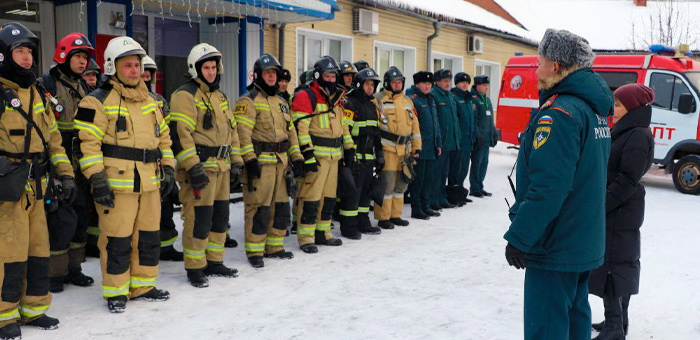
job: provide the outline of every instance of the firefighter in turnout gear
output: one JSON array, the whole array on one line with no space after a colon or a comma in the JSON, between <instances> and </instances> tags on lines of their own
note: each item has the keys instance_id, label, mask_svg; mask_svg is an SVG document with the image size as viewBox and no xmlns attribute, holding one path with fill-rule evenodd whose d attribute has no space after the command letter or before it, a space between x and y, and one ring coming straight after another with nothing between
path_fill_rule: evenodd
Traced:
<instances>
[{"instance_id":1,"label":"firefighter in turnout gear","mask_svg":"<svg viewBox=\"0 0 700 340\"><path fill-rule=\"evenodd\" d=\"M371 234L380 234L382 229L372 226L369 217L370 191L375 165L377 173L381 173L384 163L384 152L381 143L380 134L378 126L379 110L374 99L374 93L381 80L373 69L367 68L361 71L355 76L352 89L348 95L344 110L346 121L349 125L355 146L357 162L352 172L356 188L349 188L340 193L349 193L343 196L339 205L341 235L351 239L360 239L362 233Z\"/></svg>"},{"instance_id":2,"label":"firefighter in turnout gear","mask_svg":"<svg viewBox=\"0 0 700 340\"><path fill-rule=\"evenodd\" d=\"M379 220L379 227L386 229L393 229L394 225L407 226L409 221L401 219L404 200L404 194L409 183L407 172L412 172L413 158L417 158L421 148L421 138L418 118L412 101L403 94L405 78L399 68L392 66L385 72L383 82L383 91L376 96L381 111L379 125L381 140L384 151L385 165L381 173L382 178L386 185L385 195L381 207L375 207L374 213L375 219Z\"/></svg>"},{"instance_id":3,"label":"firefighter in turnout gear","mask_svg":"<svg viewBox=\"0 0 700 340\"><path fill-rule=\"evenodd\" d=\"M178 198L179 192L178 188L175 184L169 194L161 198L160 233L160 243L161 247L160 256L160 260L165 261L183 261L183 253L176 250L173 246L178 237L178 235L175 224L173 220L174 205L180 202ZM141 78L144 82L149 90L150 96L157 102L158 110L161 113L166 124L170 124L169 107L167 102L163 96L155 92L157 65L153 59L146 55L142 61L144 71L141 75Z\"/></svg>"},{"instance_id":4,"label":"firefighter in turnout gear","mask_svg":"<svg viewBox=\"0 0 700 340\"><path fill-rule=\"evenodd\" d=\"M348 61L341 61L339 64L341 78L338 82L338 86L347 93L353 88L354 84L354 78L358 72L352 63Z\"/></svg>"},{"instance_id":5,"label":"firefighter in turnout gear","mask_svg":"<svg viewBox=\"0 0 700 340\"><path fill-rule=\"evenodd\" d=\"M0 28L0 136L0 168L7 177L0 178L0 184L3 188L0 198L0 281L1 288L0 309L0 339L20 339L21 333L18 322L44 329L56 329L60 321L45 314L51 303L52 297L49 291L49 237L43 200L46 193L50 163L55 168L58 178L62 180L66 200L69 204L76 191L71 164L63 147L54 114L44 99L44 92L35 85L34 71L38 54L39 39L26 27L17 23L9 23ZM19 174L12 179L10 171Z\"/></svg>"},{"instance_id":6,"label":"firefighter in turnout gear","mask_svg":"<svg viewBox=\"0 0 700 340\"><path fill-rule=\"evenodd\" d=\"M188 279L193 286L200 288L208 287L207 276L236 277L238 270L224 266L224 245L229 219L230 182L238 180L243 164L240 154L240 149L236 123L226 95L219 90L219 82L224 69L221 63L222 54L214 47L203 42L193 47L188 57L188 71L191 79L172 94L171 101L171 126L174 152L177 160L177 179L181 187L180 194L184 222L183 237L184 260Z\"/></svg>"},{"instance_id":7,"label":"firefighter in turnout gear","mask_svg":"<svg viewBox=\"0 0 700 340\"><path fill-rule=\"evenodd\" d=\"M58 245L55 238L51 239L50 275L51 281L51 292L56 293L63 291L64 282L84 287L92 285L95 281L82 273L81 265L85 258L87 235L88 228L97 228L97 215L90 193L89 183L85 177L79 174L79 167L77 159L73 154L74 139L76 135L73 124L73 119L79 103L87 94L89 89L81 77L95 51L85 36L79 33L71 33L60 40L57 44L53 58L54 64L38 81L50 95L49 103L57 118L57 123L62 139L62 144L73 165L78 189L76 197L72 205L78 216L76 228L62 228L59 232L69 232L73 235L65 235L71 239L70 244Z\"/></svg>"},{"instance_id":8,"label":"firefighter in turnout gear","mask_svg":"<svg viewBox=\"0 0 700 340\"><path fill-rule=\"evenodd\" d=\"M280 75L278 80L279 94L290 106L291 104L291 95L288 91L288 87L291 81L291 74L289 70L282 68Z\"/></svg>"},{"instance_id":9,"label":"firefighter in turnout gear","mask_svg":"<svg viewBox=\"0 0 700 340\"><path fill-rule=\"evenodd\" d=\"M99 248L97 247L97 243L99 235L99 231L97 217L97 213L94 209L94 201L90 197L90 204L92 205L93 209L94 222L89 223L87 230L87 243L85 249L86 256L99 258ZM87 94L95 90L101 75L101 69L94 59L90 59L88 66L83 73L81 77L87 86L88 89ZM75 171L76 175L80 173L79 171Z\"/></svg>"},{"instance_id":10,"label":"firefighter in turnout gear","mask_svg":"<svg viewBox=\"0 0 700 340\"><path fill-rule=\"evenodd\" d=\"M89 180L99 219L100 234L98 242L102 272L102 295L106 300L111 313L125 312L127 300L163 301L169 299L169 292L155 288L158 271L160 246L159 227L161 194L166 195L174 184L174 162L169 129L140 76L143 71L141 61L146 54L139 44L130 37L116 37L109 42L104 52L104 72L107 77L100 87L81 100L74 122L79 133L81 157L79 161L82 172Z\"/></svg>"},{"instance_id":11,"label":"firefighter in turnout gear","mask_svg":"<svg viewBox=\"0 0 700 340\"><path fill-rule=\"evenodd\" d=\"M100 77L101 69L94 59L90 59L87 67L81 76L83 80L86 84L88 88L88 93L93 91L97 87L97 83Z\"/></svg>"},{"instance_id":12,"label":"firefighter in turnout gear","mask_svg":"<svg viewBox=\"0 0 700 340\"><path fill-rule=\"evenodd\" d=\"M315 245L342 246L342 240L334 238L330 230L331 219L334 210L339 162L343 159L343 166L352 167L355 159L355 152L352 138L347 125L343 123L343 109L339 104L344 94L342 90L340 95L336 95L339 66L332 57L325 56L318 60L314 66L313 81L309 87L298 92L293 99L292 108L293 118L296 124L300 148L305 160L302 170L306 173L298 195L298 224L297 235L300 247L305 253L315 253L319 250Z\"/></svg>"},{"instance_id":13,"label":"firefighter in turnout gear","mask_svg":"<svg viewBox=\"0 0 700 340\"><path fill-rule=\"evenodd\" d=\"M277 78L281 72L281 66L275 57L269 54L264 54L254 63L254 82L248 86L248 92L239 98L234 109L241 145L241 154L245 162L245 167L242 178L245 209L245 248L249 263L256 269L264 266L263 257L286 259L293 259L293 253L284 250L284 237L291 219L289 198L285 176L290 169L289 165L293 164L299 178L303 169L304 160L300 152L296 132L292 123L291 112L287 103L278 93Z\"/></svg>"}]
</instances>

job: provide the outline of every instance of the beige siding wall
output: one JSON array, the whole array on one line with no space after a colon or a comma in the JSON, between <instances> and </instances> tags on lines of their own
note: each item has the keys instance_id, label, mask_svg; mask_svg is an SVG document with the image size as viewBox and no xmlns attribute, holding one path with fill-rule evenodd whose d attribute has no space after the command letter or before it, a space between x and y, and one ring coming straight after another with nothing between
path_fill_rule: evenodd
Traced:
<instances>
[{"instance_id":1,"label":"beige siding wall","mask_svg":"<svg viewBox=\"0 0 700 340\"><path fill-rule=\"evenodd\" d=\"M284 60L279 60L291 71L293 80L297 79L296 70L296 44L297 28L309 29L323 32L343 35L352 37L353 43L353 61L364 59L374 66L374 42L377 41L407 46L415 48L416 70L426 69L426 59L427 37L435 32L432 23L401 14L370 7L366 7L344 0L337 1L344 9L340 12L335 12L335 20L311 23L293 24L286 24ZM483 34L477 34L484 38L484 53L480 55L472 55L467 53L468 31L450 26L443 26L439 37L433 40L433 51L459 56L463 56L463 70L472 75L475 69L474 64L475 59L484 60L500 64L502 71L509 58L517 52L522 52L527 55L536 53L535 47ZM352 33L352 8L363 7L379 13L379 34L375 36L366 36ZM277 55L279 30L275 29L265 30L265 52Z\"/></svg>"}]
</instances>

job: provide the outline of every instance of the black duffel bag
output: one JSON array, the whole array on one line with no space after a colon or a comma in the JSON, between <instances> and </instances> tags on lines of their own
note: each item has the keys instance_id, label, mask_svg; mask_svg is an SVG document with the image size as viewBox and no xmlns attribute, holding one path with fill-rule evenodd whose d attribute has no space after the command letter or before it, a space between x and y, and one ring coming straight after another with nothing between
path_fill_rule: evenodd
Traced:
<instances>
[{"instance_id":1,"label":"black duffel bag","mask_svg":"<svg viewBox=\"0 0 700 340\"><path fill-rule=\"evenodd\" d=\"M0 189L0 201L5 202L18 202L26 191L25 187L29 176L30 169L30 165L27 161L17 162L10 161L7 157L0 156Z\"/></svg>"},{"instance_id":2,"label":"black duffel bag","mask_svg":"<svg viewBox=\"0 0 700 340\"><path fill-rule=\"evenodd\" d=\"M46 217L49 234L50 246L50 251L62 251L69 249L70 243L77 229L78 217L76 212L71 205L64 200L58 199L52 202L57 205L52 211L47 211L47 215Z\"/></svg>"}]
</instances>

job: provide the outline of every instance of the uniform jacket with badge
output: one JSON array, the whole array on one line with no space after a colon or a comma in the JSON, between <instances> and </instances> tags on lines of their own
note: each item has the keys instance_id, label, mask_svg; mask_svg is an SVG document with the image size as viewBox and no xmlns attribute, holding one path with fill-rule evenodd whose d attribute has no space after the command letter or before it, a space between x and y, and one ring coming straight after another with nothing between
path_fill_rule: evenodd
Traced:
<instances>
[{"instance_id":1,"label":"uniform jacket with badge","mask_svg":"<svg viewBox=\"0 0 700 340\"><path fill-rule=\"evenodd\" d=\"M497 135L494 123L493 108L491 101L489 97L481 94L476 90L476 86L473 86L471 91L472 97L472 102L476 104L475 117L475 141L480 144L480 147L495 146L497 141Z\"/></svg>"},{"instance_id":2,"label":"uniform jacket with badge","mask_svg":"<svg viewBox=\"0 0 700 340\"><path fill-rule=\"evenodd\" d=\"M435 85L431 91L431 92L436 104L441 133L443 151L459 150L460 146L461 135L457 108L457 104L454 97L450 91L445 91Z\"/></svg>"},{"instance_id":3,"label":"uniform jacket with badge","mask_svg":"<svg viewBox=\"0 0 700 340\"><path fill-rule=\"evenodd\" d=\"M389 133L407 138L411 142L408 151L405 144L398 144L386 138L382 137L382 144L385 151L394 153L401 158L408 153L416 153L422 150L422 141L420 127L413 102L407 96L402 93L396 94L388 90L384 90L377 95L377 99L381 111L380 120L380 130Z\"/></svg>"},{"instance_id":4,"label":"uniform jacket with badge","mask_svg":"<svg viewBox=\"0 0 700 340\"><path fill-rule=\"evenodd\" d=\"M476 106L472 101L472 97L471 93L455 87L451 89L453 95L457 104L461 136L460 149L463 151L471 150L475 137L474 107Z\"/></svg>"},{"instance_id":5,"label":"uniform jacket with badge","mask_svg":"<svg viewBox=\"0 0 700 340\"><path fill-rule=\"evenodd\" d=\"M346 102L344 107L346 119L350 125L351 133L353 137L356 148L356 154L358 159L367 160L372 160L376 158L382 158L384 154L379 131L379 110L373 96L368 96L362 89L352 89L346 98Z\"/></svg>"},{"instance_id":6,"label":"uniform jacket with badge","mask_svg":"<svg viewBox=\"0 0 700 340\"><path fill-rule=\"evenodd\" d=\"M243 164L240 154L240 147L236 121L230 108L227 96L219 90L210 91L210 87L200 79L196 78L188 81L172 94L170 102L170 115L173 145L173 150L180 169L189 170L197 163L201 163L206 170L218 172L229 171L232 164ZM210 150L215 150L216 155L212 154Z\"/></svg>"},{"instance_id":7,"label":"uniform jacket with badge","mask_svg":"<svg viewBox=\"0 0 700 340\"><path fill-rule=\"evenodd\" d=\"M289 156L293 161L303 159L300 152L296 130L292 122L291 111L285 99L278 95L269 96L254 84L250 91L241 96L235 104L234 112L241 148L241 154L244 161L248 162L256 158L260 164L274 164L281 162L286 166L289 162ZM272 146L275 144L285 146L286 150L269 151L264 145Z\"/></svg>"},{"instance_id":8,"label":"uniform jacket with badge","mask_svg":"<svg viewBox=\"0 0 700 340\"><path fill-rule=\"evenodd\" d=\"M423 160L435 160L437 156L437 148L442 148L441 132L436 105L432 93L424 94L414 85L406 91L406 95L412 100L418 116L421 138L422 148L418 159Z\"/></svg>"},{"instance_id":9,"label":"uniform jacket with badge","mask_svg":"<svg viewBox=\"0 0 700 340\"><path fill-rule=\"evenodd\" d=\"M340 100L329 100L328 95L321 88L317 82L313 82L307 89L301 90L294 95L292 106L292 117L296 125L300 148L302 152L313 149L315 158L322 158L341 159L343 155L343 149L351 149L354 145L348 125L343 123L344 113ZM318 137L326 140L335 139L337 143L333 146L317 145L313 140ZM340 99L335 93L333 98ZM315 108L313 104L312 96L315 101Z\"/></svg>"},{"instance_id":10,"label":"uniform jacket with badge","mask_svg":"<svg viewBox=\"0 0 700 340\"><path fill-rule=\"evenodd\" d=\"M78 107L78 103L90 92L87 86L82 79L73 79L61 72L59 68L54 66L45 74L37 80L50 94L54 98L49 101L54 112L58 115L57 123L60 131L71 131L74 129L73 122Z\"/></svg>"},{"instance_id":11,"label":"uniform jacket with badge","mask_svg":"<svg viewBox=\"0 0 700 340\"><path fill-rule=\"evenodd\" d=\"M151 97L145 84L141 80L135 88L126 87L112 75L100 88L92 92L81 101L74 121L75 127L79 132L81 156L79 162L82 173L88 178L97 173L105 171L111 188L116 192L145 192L158 190L160 183L160 169L156 162L144 162L103 156L103 148L107 145L139 149L160 150L163 165L175 167L169 129L157 107L156 101Z\"/></svg>"},{"instance_id":12,"label":"uniform jacket with badge","mask_svg":"<svg viewBox=\"0 0 700 340\"><path fill-rule=\"evenodd\" d=\"M54 115L50 108L45 106L41 93L33 86L26 88L21 88L15 83L0 77L0 85L3 91L9 91L11 99L7 98L4 93L0 93L0 100L2 105L0 117L0 151L19 155L24 153L26 133L31 133L31 139L29 149L29 153L40 153L45 151L42 141L36 129L28 127L26 119L16 108L21 107L26 113L31 115L33 120L39 128L48 145L49 159L56 168L58 175L74 176L72 167L61 144L61 138ZM30 104L30 99L32 91L34 99ZM7 157L15 161L20 161L13 157ZM28 158L28 162L33 161Z\"/></svg>"},{"instance_id":13,"label":"uniform jacket with badge","mask_svg":"<svg viewBox=\"0 0 700 340\"><path fill-rule=\"evenodd\" d=\"M509 211L512 223L504 238L511 244L526 254L528 268L567 272L581 272L597 268L603 263L604 249L606 179L608 158L610 151L610 135L607 118L612 112L613 96L604 80L590 69L582 69L572 73L551 89L540 93L541 109L534 113L521 138L521 145L517 160L516 201Z\"/></svg>"},{"instance_id":14,"label":"uniform jacket with badge","mask_svg":"<svg viewBox=\"0 0 700 340\"><path fill-rule=\"evenodd\" d=\"M613 127L611 132L612 140L611 150L608 167L606 203L606 235L605 263L591 273L589 284L591 293L602 297L605 292L605 287L608 274L612 275L613 290L616 296L625 296L639 293L641 240L640 229L644 221L645 203L645 188L640 182L642 177L652 165L654 152L654 139L649 129L652 113L652 106L644 106L627 113Z\"/></svg>"}]
</instances>

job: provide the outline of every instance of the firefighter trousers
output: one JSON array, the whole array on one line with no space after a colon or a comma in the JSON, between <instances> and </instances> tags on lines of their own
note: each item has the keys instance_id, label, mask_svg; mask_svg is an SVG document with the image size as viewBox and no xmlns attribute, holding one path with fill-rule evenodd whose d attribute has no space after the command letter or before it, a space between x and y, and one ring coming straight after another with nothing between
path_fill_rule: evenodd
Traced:
<instances>
[{"instance_id":1,"label":"firefighter trousers","mask_svg":"<svg viewBox=\"0 0 700 340\"><path fill-rule=\"evenodd\" d=\"M480 192L484 190L483 182L485 178L488 165L488 160L490 148L488 146L484 146L473 150L471 156L471 167L469 176L470 186L470 193L475 193Z\"/></svg>"},{"instance_id":2,"label":"firefighter trousers","mask_svg":"<svg viewBox=\"0 0 700 340\"><path fill-rule=\"evenodd\" d=\"M178 198L179 192L175 187L166 197L162 197L161 204L160 231L160 243L161 247L167 247L172 246L178 237L178 233L176 229L176 226L173 220L174 209L174 205L179 202Z\"/></svg>"},{"instance_id":3,"label":"firefighter trousers","mask_svg":"<svg viewBox=\"0 0 700 340\"><path fill-rule=\"evenodd\" d=\"M186 172L181 169L179 175L181 188L179 193L182 204L182 217L184 221L182 239L185 269L190 270L197 270L205 268L208 262L223 264L224 256L224 246L229 220L230 176L229 171L206 171L209 181L206 187L200 190L200 198L196 199L192 188L188 181Z\"/></svg>"},{"instance_id":4,"label":"firefighter trousers","mask_svg":"<svg viewBox=\"0 0 700 340\"><path fill-rule=\"evenodd\" d=\"M100 233L98 243L102 273L102 293L104 298L123 296L134 298L146 293L155 288L159 265L160 245L159 227L160 211L160 194L158 190L144 192L114 192L114 208L108 208L96 203L96 208L98 212Z\"/></svg>"},{"instance_id":5,"label":"firefighter trousers","mask_svg":"<svg viewBox=\"0 0 700 340\"><path fill-rule=\"evenodd\" d=\"M341 232L345 235L349 235L356 234L360 230L367 229L369 220L368 217L370 198L369 194L371 187L373 175L373 164L374 160L370 160L366 161L358 160L361 164L359 172L353 175L354 180L357 190L355 195L347 196L342 198L339 205L340 225Z\"/></svg>"},{"instance_id":6,"label":"firefighter trousers","mask_svg":"<svg viewBox=\"0 0 700 340\"><path fill-rule=\"evenodd\" d=\"M416 179L411 183L409 187L411 199L411 206L413 211L425 211L431 203L431 197L432 199L435 177L435 160L424 160L418 159L414 168L416 172Z\"/></svg>"},{"instance_id":7,"label":"firefighter trousers","mask_svg":"<svg viewBox=\"0 0 700 340\"><path fill-rule=\"evenodd\" d=\"M283 163L279 162L275 164L261 164L261 177L253 180L253 191L249 191L248 180L246 170L242 173L243 198L245 206L245 249L247 257L261 256L265 253L270 254L284 250L284 239L288 225L291 219L290 204L286 186L285 175L287 168Z\"/></svg>"},{"instance_id":8,"label":"firefighter trousers","mask_svg":"<svg viewBox=\"0 0 700 340\"><path fill-rule=\"evenodd\" d=\"M374 213L375 219L380 221L392 218L401 218L404 201L404 193L409 185L402 179L402 167L403 159L396 154L385 150L385 166L381 174L382 179L386 184L386 189L381 207L375 206Z\"/></svg>"},{"instance_id":9,"label":"firefighter trousers","mask_svg":"<svg viewBox=\"0 0 700 340\"><path fill-rule=\"evenodd\" d=\"M94 209L94 203L90 194L89 182L85 178L80 171L73 168L76 175L76 197L72 205L77 215L77 224L75 230L72 235L67 235L71 240L68 248L62 249L57 249L57 245L50 239L51 246L50 259L50 266L49 277L54 277L61 278L66 276L70 270L76 270L81 271L81 265L85 258L85 247L87 243L88 229L90 225L97 226L97 220L96 213ZM74 231L71 227L70 231Z\"/></svg>"},{"instance_id":10,"label":"firefighter trousers","mask_svg":"<svg viewBox=\"0 0 700 340\"><path fill-rule=\"evenodd\" d=\"M0 312L0 328L8 324L17 322L21 318L22 322L30 321L45 313L52 301L52 297L49 291L49 237L43 200L36 200L31 190L17 202L0 202L0 283L1 287Z\"/></svg>"},{"instance_id":11,"label":"firefighter trousers","mask_svg":"<svg viewBox=\"0 0 700 340\"><path fill-rule=\"evenodd\" d=\"M333 238L330 225L336 201L335 197L337 188L337 180L339 159L317 158L320 164L317 172L310 172L306 174L298 195L298 207L297 236L299 245L312 244L315 242L315 237L323 238L320 241L328 240Z\"/></svg>"}]
</instances>

